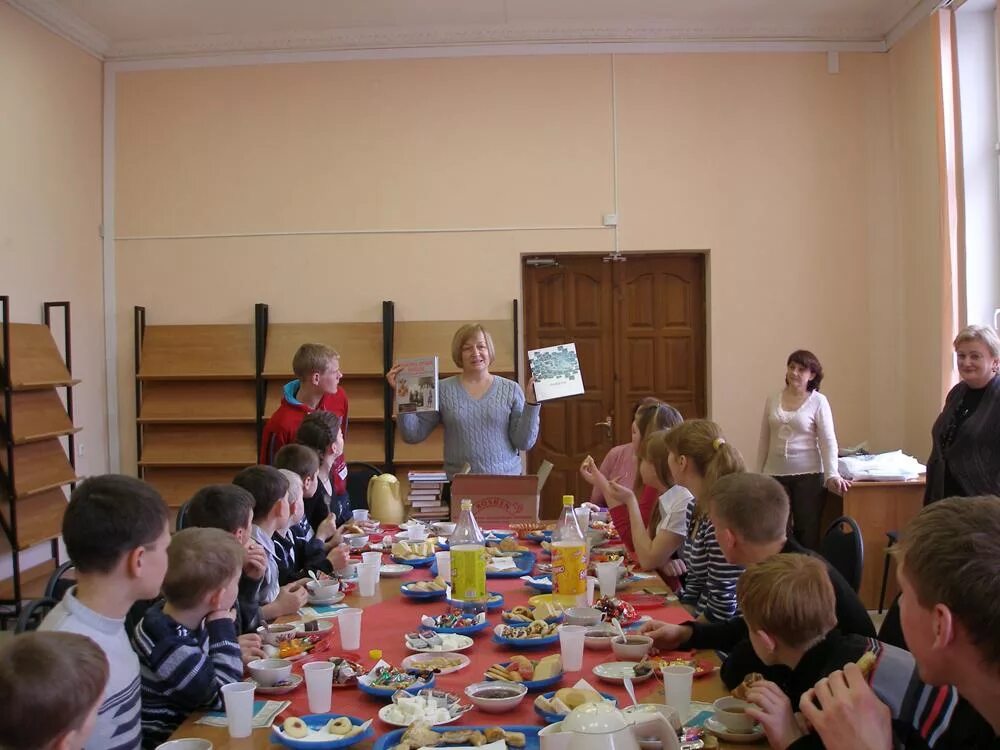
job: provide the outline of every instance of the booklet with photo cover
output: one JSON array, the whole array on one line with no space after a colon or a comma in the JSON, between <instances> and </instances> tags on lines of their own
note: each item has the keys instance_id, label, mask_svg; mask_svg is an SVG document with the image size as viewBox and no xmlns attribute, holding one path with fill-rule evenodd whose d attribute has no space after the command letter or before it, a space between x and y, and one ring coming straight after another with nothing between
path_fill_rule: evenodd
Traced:
<instances>
[{"instance_id":1,"label":"booklet with photo cover","mask_svg":"<svg viewBox=\"0 0 1000 750\"><path fill-rule=\"evenodd\" d=\"M402 368L396 376L396 402L398 414L439 410L438 393L438 356L398 360Z\"/></svg>"},{"instance_id":2,"label":"booklet with photo cover","mask_svg":"<svg viewBox=\"0 0 1000 750\"><path fill-rule=\"evenodd\" d=\"M585 392L579 361L574 342L528 351L528 363L535 382L535 391L537 399L541 401L582 394Z\"/></svg>"}]
</instances>

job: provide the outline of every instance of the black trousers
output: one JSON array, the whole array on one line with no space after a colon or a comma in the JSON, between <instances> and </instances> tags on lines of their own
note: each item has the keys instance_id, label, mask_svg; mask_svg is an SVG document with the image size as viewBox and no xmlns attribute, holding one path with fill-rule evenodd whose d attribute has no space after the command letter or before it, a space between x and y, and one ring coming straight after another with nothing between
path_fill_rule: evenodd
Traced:
<instances>
[{"instance_id":1,"label":"black trousers","mask_svg":"<svg viewBox=\"0 0 1000 750\"><path fill-rule=\"evenodd\" d=\"M819 551L822 517L827 493L822 474L811 474L774 476L783 485L790 499L789 531L800 544L814 551Z\"/></svg>"}]
</instances>

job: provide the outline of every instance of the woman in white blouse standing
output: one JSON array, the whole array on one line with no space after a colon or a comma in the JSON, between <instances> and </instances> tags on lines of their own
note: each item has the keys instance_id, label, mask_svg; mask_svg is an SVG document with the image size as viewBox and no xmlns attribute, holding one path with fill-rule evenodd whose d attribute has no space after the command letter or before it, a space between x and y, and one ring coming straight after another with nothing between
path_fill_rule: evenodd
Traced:
<instances>
[{"instance_id":1,"label":"woman in white blouse standing","mask_svg":"<svg viewBox=\"0 0 1000 750\"><path fill-rule=\"evenodd\" d=\"M820 541L820 526L827 489L842 495L851 484L838 475L838 447L830 404L818 390L823 377L822 366L814 354L806 350L796 350L788 357L784 389L767 399L762 422L758 457L762 473L773 475L785 488L791 501L791 519L795 538L806 547L817 551Z\"/></svg>"}]
</instances>

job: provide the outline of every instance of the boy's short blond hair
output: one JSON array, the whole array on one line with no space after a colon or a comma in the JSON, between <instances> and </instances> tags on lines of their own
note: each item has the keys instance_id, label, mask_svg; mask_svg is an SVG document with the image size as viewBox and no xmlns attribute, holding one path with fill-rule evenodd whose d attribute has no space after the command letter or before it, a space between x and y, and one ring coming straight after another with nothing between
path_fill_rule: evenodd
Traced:
<instances>
[{"instance_id":1,"label":"boy's short blond hair","mask_svg":"<svg viewBox=\"0 0 1000 750\"><path fill-rule=\"evenodd\" d=\"M717 528L727 528L751 544L766 544L781 541L786 538L789 512L789 499L783 486L771 476L746 472L737 472L720 478L710 487L708 495L708 506Z\"/></svg>"},{"instance_id":2,"label":"boy's short blond hair","mask_svg":"<svg viewBox=\"0 0 1000 750\"><path fill-rule=\"evenodd\" d=\"M836 597L826 566L822 561L809 555L782 552L746 569L737 582L737 600L749 629L753 631L762 630L785 645L794 648L804 647L822 638L836 626Z\"/></svg>"},{"instance_id":3,"label":"boy's short blond hair","mask_svg":"<svg viewBox=\"0 0 1000 750\"><path fill-rule=\"evenodd\" d=\"M244 560L245 550L232 534L213 528L186 528L173 535L167 550L168 568L162 587L166 600L172 605L180 609L194 609L211 593L226 586L241 570Z\"/></svg>"},{"instance_id":4,"label":"boy's short blond hair","mask_svg":"<svg viewBox=\"0 0 1000 750\"><path fill-rule=\"evenodd\" d=\"M50 748L62 736L81 727L92 709L102 699L109 673L108 659L102 649L88 637L76 633L57 631L40 631L9 637L0 650L0 704L4 709L0 714L0 746L14 750L37 750Z\"/></svg>"},{"instance_id":5,"label":"boy's short blond hair","mask_svg":"<svg viewBox=\"0 0 1000 750\"><path fill-rule=\"evenodd\" d=\"M453 337L451 348L452 359L456 366L462 368L462 349L466 342L481 333L485 341L489 358L489 365L493 364L495 360L495 349L492 337L488 331L479 323L473 323L461 326L456 332Z\"/></svg>"},{"instance_id":6,"label":"boy's short blond hair","mask_svg":"<svg viewBox=\"0 0 1000 750\"><path fill-rule=\"evenodd\" d=\"M280 473L288 480L288 502L290 507L296 505L294 504L303 500L303 485L302 478L298 474L291 470L287 469L279 469Z\"/></svg>"},{"instance_id":7,"label":"boy's short blond hair","mask_svg":"<svg viewBox=\"0 0 1000 750\"><path fill-rule=\"evenodd\" d=\"M324 344L316 343L307 343L300 346L293 357L292 368L297 378L308 378L313 372L323 374L334 360L340 360L340 355L336 350Z\"/></svg>"}]
</instances>

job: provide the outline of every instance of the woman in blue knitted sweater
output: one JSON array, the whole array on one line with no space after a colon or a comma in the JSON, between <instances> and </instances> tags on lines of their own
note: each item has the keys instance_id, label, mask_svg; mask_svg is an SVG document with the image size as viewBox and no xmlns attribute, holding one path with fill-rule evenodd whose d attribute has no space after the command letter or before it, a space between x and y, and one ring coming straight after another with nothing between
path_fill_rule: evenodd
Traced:
<instances>
[{"instance_id":1,"label":"woman in blue knitted sweater","mask_svg":"<svg viewBox=\"0 0 1000 750\"><path fill-rule=\"evenodd\" d=\"M444 428L444 467L449 479L469 463L472 473L517 475L523 471L519 451L530 450L538 436L540 405L536 402L533 381L527 383L527 398L517 382L490 373L489 369L496 357L491 335L479 324L467 324L458 329L453 338L451 352L453 360L462 373L439 381L439 411L398 414L398 426L404 442L411 443L423 442L440 423ZM394 365L387 374L387 381L395 389L399 365Z\"/></svg>"}]
</instances>

